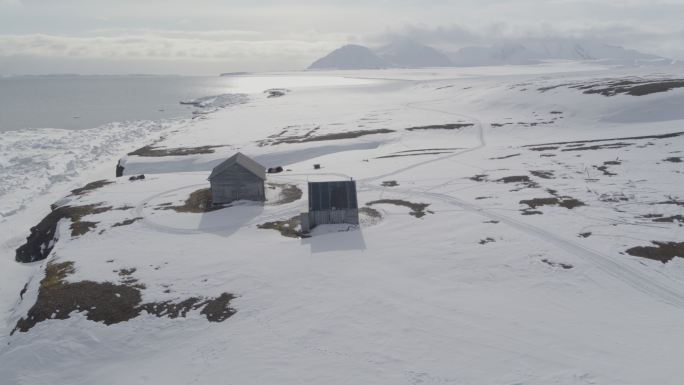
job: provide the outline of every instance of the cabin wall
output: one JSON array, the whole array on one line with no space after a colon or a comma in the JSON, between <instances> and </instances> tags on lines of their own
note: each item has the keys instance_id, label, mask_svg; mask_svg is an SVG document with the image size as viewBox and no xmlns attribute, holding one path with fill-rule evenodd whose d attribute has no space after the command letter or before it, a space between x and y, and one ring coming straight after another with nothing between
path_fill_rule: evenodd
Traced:
<instances>
[{"instance_id":1,"label":"cabin wall","mask_svg":"<svg viewBox=\"0 0 684 385\"><path fill-rule=\"evenodd\" d=\"M348 224L359 225L359 216L358 209L340 209L338 210L330 210L312 211L308 213L309 221L309 227L312 228L319 225L326 224Z\"/></svg>"},{"instance_id":2,"label":"cabin wall","mask_svg":"<svg viewBox=\"0 0 684 385\"><path fill-rule=\"evenodd\" d=\"M312 182L308 183L309 212L301 215L302 230L305 232L319 225L328 224L345 224L358 225L359 221L358 202L356 188L356 183L353 181Z\"/></svg>"},{"instance_id":3,"label":"cabin wall","mask_svg":"<svg viewBox=\"0 0 684 385\"><path fill-rule=\"evenodd\" d=\"M217 175L210 181L211 186L212 198L213 203L218 204L223 204L232 202L238 200L242 200L265 201L265 196L264 181L241 166L236 164Z\"/></svg>"}]
</instances>

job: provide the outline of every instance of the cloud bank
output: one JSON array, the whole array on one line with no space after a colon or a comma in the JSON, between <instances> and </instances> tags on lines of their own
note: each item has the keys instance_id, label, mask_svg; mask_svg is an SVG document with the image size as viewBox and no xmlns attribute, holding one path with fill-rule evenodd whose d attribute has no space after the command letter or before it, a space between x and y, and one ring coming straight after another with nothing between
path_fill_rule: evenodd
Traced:
<instances>
[{"instance_id":1,"label":"cloud bank","mask_svg":"<svg viewBox=\"0 0 684 385\"><path fill-rule=\"evenodd\" d=\"M447 50L452 50L470 45L489 44L497 40L520 38L568 38L591 39L678 59L684 59L684 26L684 2L671 0L461 0L457 2L444 0L346 0L293 1L257 0L196 0L191 2L176 0L118 0L0 0L0 73L161 73L210 74L228 71L272 71L304 68L317 58L346 43L381 45L397 38L406 37Z\"/></svg>"}]
</instances>

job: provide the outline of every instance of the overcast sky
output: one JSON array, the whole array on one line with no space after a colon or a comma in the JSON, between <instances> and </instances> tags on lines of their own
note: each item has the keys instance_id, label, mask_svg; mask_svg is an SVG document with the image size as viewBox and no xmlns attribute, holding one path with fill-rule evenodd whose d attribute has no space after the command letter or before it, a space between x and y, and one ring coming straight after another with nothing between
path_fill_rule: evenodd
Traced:
<instances>
[{"instance_id":1,"label":"overcast sky","mask_svg":"<svg viewBox=\"0 0 684 385\"><path fill-rule=\"evenodd\" d=\"M273 71L305 68L315 59L346 43L380 45L397 36L406 36L444 49L491 42L496 39L526 37L573 37L590 38L673 58L684 59L684 0L319 0L313 1L259 0L0 0L0 74L43 73L154 73L209 74L232 71Z\"/></svg>"}]
</instances>

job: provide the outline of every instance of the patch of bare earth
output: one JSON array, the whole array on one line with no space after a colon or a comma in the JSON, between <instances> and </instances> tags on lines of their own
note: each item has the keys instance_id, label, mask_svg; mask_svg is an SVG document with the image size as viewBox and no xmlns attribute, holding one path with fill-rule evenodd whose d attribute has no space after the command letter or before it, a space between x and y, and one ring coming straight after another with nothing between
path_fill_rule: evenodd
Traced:
<instances>
[{"instance_id":1,"label":"patch of bare earth","mask_svg":"<svg viewBox=\"0 0 684 385\"><path fill-rule=\"evenodd\" d=\"M677 198L671 196L667 196L668 200L666 201L659 202L655 203L652 204L654 205L671 205L684 206L684 201L680 200Z\"/></svg>"},{"instance_id":2,"label":"patch of bare earth","mask_svg":"<svg viewBox=\"0 0 684 385\"><path fill-rule=\"evenodd\" d=\"M135 217L137 218L128 219L114 224L112 227L121 227L130 225L140 220L145 219L141 217Z\"/></svg>"},{"instance_id":3,"label":"patch of bare earth","mask_svg":"<svg viewBox=\"0 0 684 385\"><path fill-rule=\"evenodd\" d=\"M559 267L566 270L568 269L572 269L574 266L570 264L562 263L558 262L554 262L548 259L542 259L542 262L552 267Z\"/></svg>"},{"instance_id":4,"label":"patch of bare earth","mask_svg":"<svg viewBox=\"0 0 684 385\"><path fill-rule=\"evenodd\" d=\"M224 145L210 145L195 147L171 148L161 148L148 145L127 154L130 156L153 157L182 156L201 154L210 154L215 153L215 148L227 147Z\"/></svg>"},{"instance_id":5,"label":"patch of bare earth","mask_svg":"<svg viewBox=\"0 0 684 385\"><path fill-rule=\"evenodd\" d=\"M422 218L428 213L434 213L431 211L426 211L426 208L431 204L420 203L416 203L408 201L396 199L383 199L372 201L367 203L367 206L370 206L378 204L389 204L393 205L406 207L411 210L409 214L417 218Z\"/></svg>"},{"instance_id":6,"label":"patch of bare earth","mask_svg":"<svg viewBox=\"0 0 684 385\"><path fill-rule=\"evenodd\" d=\"M236 297L227 293L222 293L218 298L209 299L198 297L192 297L176 303L171 301L144 304L139 308L150 314L160 317L165 317L173 319L180 317L185 318L190 311L201 309L199 313L203 315L211 322L220 322L224 321L236 313L236 310L230 307L230 302Z\"/></svg>"},{"instance_id":7,"label":"patch of bare earth","mask_svg":"<svg viewBox=\"0 0 684 385\"><path fill-rule=\"evenodd\" d=\"M461 147L452 147L448 148L430 148L420 149L404 150L396 152L394 153L396 154L409 153L418 153L434 151L444 151L444 152L463 149L465 149Z\"/></svg>"},{"instance_id":8,"label":"patch of bare earth","mask_svg":"<svg viewBox=\"0 0 684 385\"><path fill-rule=\"evenodd\" d=\"M301 199L303 195L302 191L297 185L288 184L268 183L267 186L271 189L280 189L279 194L279 199L271 204L277 205L281 205L291 203Z\"/></svg>"},{"instance_id":9,"label":"patch of bare earth","mask_svg":"<svg viewBox=\"0 0 684 385\"><path fill-rule=\"evenodd\" d=\"M519 184L529 188L534 188L538 187L538 184L530 179L527 175L523 175L521 176L509 176L498 179L497 182L509 184L512 183Z\"/></svg>"},{"instance_id":10,"label":"patch of bare earth","mask_svg":"<svg viewBox=\"0 0 684 385\"><path fill-rule=\"evenodd\" d=\"M318 131L315 129L303 135L287 136L275 136L266 140L259 142L260 146L284 144L301 143L338 140L351 139L369 135L394 133L396 131L389 129L381 129L357 131L351 131L321 135L313 135L313 132Z\"/></svg>"},{"instance_id":11,"label":"patch of bare earth","mask_svg":"<svg viewBox=\"0 0 684 385\"><path fill-rule=\"evenodd\" d=\"M455 123L453 124L434 125L422 126L412 127L406 128L407 131L428 130L455 130L475 126L471 123Z\"/></svg>"},{"instance_id":12,"label":"patch of bare earth","mask_svg":"<svg viewBox=\"0 0 684 385\"><path fill-rule=\"evenodd\" d=\"M29 263L45 259L49 255L57 241L57 236L56 232L58 224L62 219L69 219L71 222L70 228L72 238L83 235L96 227L99 222L82 221L82 217L103 213L109 211L113 207L103 207L101 203L88 205L78 206L64 206L56 207L39 223L30 229L30 233L25 244L16 249L16 253L15 258L17 262Z\"/></svg>"},{"instance_id":13,"label":"patch of bare earth","mask_svg":"<svg viewBox=\"0 0 684 385\"><path fill-rule=\"evenodd\" d=\"M387 155L376 157L376 159L385 159L403 157L423 156L430 155L434 155L449 154L454 153L449 151L450 152L420 152L404 154L397 154Z\"/></svg>"},{"instance_id":14,"label":"patch of bare earth","mask_svg":"<svg viewBox=\"0 0 684 385\"><path fill-rule=\"evenodd\" d=\"M535 209L545 206L558 206L570 209L586 205L584 203L574 198L568 197L553 196L555 197L540 198L536 198L528 200L522 200L518 203L523 204L529 207L521 210L523 215L539 215L544 213Z\"/></svg>"},{"instance_id":15,"label":"patch of bare earth","mask_svg":"<svg viewBox=\"0 0 684 385\"><path fill-rule=\"evenodd\" d=\"M499 160L508 159L514 157L520 156L522 154L518 153L515 153L517 154L505 155L505 156L489 158L491 160Z\"/></svg>"},{"instance_id":16,"label":"patch of bare earth","mask_svg":"<svg viewBox=\"0 0 684 385\"><path fill-rule=\"evenodd\" d=\"M678 215L666 216L662 214L648 214L640 216L643 218L650 219L654 222L663 223L673 223L677 222L680 226L684 226L684 215Z\"/></svg>"},{"instance_id":17,"label":"patch of bare earth","mask_svg":"<svg viewBox=\"0 0 684 385\"><path fill-rule=\"evenodd\" d=\"M684 258L684 242L662 242L654 241L651 243L655 246L640 246L631 248L626 251L629 255L641 257L666 263L677 257Z\"/></svg>"},{"instance_id":18,"label":"patch of bare earth","mask_svg":"<svg viewBox=\"0 0 684 385\"><path fill-rule=\"evenodd\" d=\"M603 139L581 140L575 141L555 142L521 146L533 151L542 151L559 149L561 145L569 145L566 147L575 147L589 143L614 142L618 141L631 140L658 139L667 139L677 137L684 135L684 131L671 133L654 135L641 136L625 137Z\"/></svg>"},{"instance_id":19,"label":"patch of bare earth","mask_svg":"<svg viewBox=\"0 0 684 385\"><path fill-rule=\"evenodd\" d=\"M553 179L554 177L554 172L550 170L534 170L529 172L531 175L544 179Z\"/></svg>"},{"instance_id":20,"label":"patch of bare earth","mask_svg":"<svg viewBox=\"0 0 684 385\"><path fill-rule=\"evenodd\" d=\"M378 219L382 218L382 217L381 213L377 210L370 207L363 207L359 209L359 214L368 216L369 217L373 219Z\"/></svg>"},{"instance_id":21,"label":"patch of bare earth","mask_svg":"<svg viewBox=\"0 0 684 385\"><path fill-rule=\"evenodd\" d=\"M115 182L104 180L100 180L98 181L92 182L87 184L83 187L72 190L71 193L73 195L79 196L98 189L110 184L112 184Z\"/></svg>"},{"instance_id":22,"label":"patch of bare earth","mask_svg":"<svg viewBox=\"0 0 684 385\"><path fill-rule=\"evenodd\" d=\"M613 149L617 149L626 147L634 145L634 143L620 142L614 143L600 144L588 146L576 146L572 147L568 146L568 147L561 150L565 152L570 151L583 151L594 150Z\"/></svg>"},{"instance_id":23,"label":"patch of bare earth","mask_svg":"<svg viewBox=\"0 0 684 385\"><path fill-rule=\"evenodd\" d=\"M479 182L483 182L487 181L488 174L479 174L469 178L471 180Z\"/></svg>"},{"instance_id":24,"label":"patch of bare earth","mask_svg":"<svg viewBox=\"0 0 684 385\"><path fill-rule=\"evenodd\" d=\"M534 151L539 151L539 152L543 151L547 151L556 150L560 148L561 147L555 146L540 146L538 147L533 147L529 148L529 150Z\"/></svg>"},{"instance_id":25,"label":"patch of bare earth","mask_svg":"<svg viewBox=\"0 0 684 385\"><path fill-rule=\"evenodd\" d=\"M539 88L539 92L544 92L561 87L565 87L582 91L585 94L597 94L608 97L623 94L633 96L640 96L669 91L673 89L684 87L684 79L654 79L632 78L626 79L604 79L596 81L575 83L569 83Z\"/></svg>"},{"instance_id":26,"label":"patch of bare earth","mask_svg":"<svg viewBox=\"0 0 684 385\"><path fill-rule=\"evenodd\" d=\"M285 237L301 239L310 237L310 236L301 232L300 227L300 220L299 216L295 216L291 218L286 220L267 222L256 226L260 229L273 230L278 231L281 235Z\"/></svg>"},{"instance_id":27,"label":"patch of bare earth","mask_svg":"<svg viewBox=\"0 0 684 385\"><path fill-rule=\"evenodd\" d=\"M222 209L226 206L220 205L213 205L211 193L211 189L205 188L192 192L183 205L178 206L174 206L171 204L165 203L167 204L158 205L157 210L173 210L180 213L205 213Z\"/></svg>"},{"instance_id":28,"label":"patch of bare earth","mask_svg":"<svg viewBox=\"0 0 684 385\"><path fill-rule=\"evenodd\" d=\"M127 321L139 316L143 311L161 317L177 318L186 316L189 311L203 308L200 312L211 322L221 322L237 312L229 306L233 296L225 292L215 299L195 297L177 303L171 302L141 304L141 289L145 287L129 276L134 273L135 269L122 270L119 275L126 278L122 284L89 281L73 282L66 281L67 276L74 273L74 263L69 261L60 263L48 262L44 278L41 282L36 302L24 317L19 320L12 332L27 332L38 323L51 319L69 319L71 312L81 312L89 320L110 325Z\"/></svg>"}]
</instances>

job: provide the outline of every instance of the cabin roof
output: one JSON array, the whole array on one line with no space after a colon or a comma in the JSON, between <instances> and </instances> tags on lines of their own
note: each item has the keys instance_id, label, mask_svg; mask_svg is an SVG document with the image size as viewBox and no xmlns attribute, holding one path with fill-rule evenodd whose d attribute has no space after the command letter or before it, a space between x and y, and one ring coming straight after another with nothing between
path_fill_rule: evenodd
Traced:
<instances>
[{"instance_id":1,"label":"cabin roof","mask_svg":"<svg viewBox=\"0 0 684 385\"><path fill-rule=\"evenodd\" d=\"M215 167L212 171L211 175L209 176L209 180L211 180L232 166L237 164L243 167L253 174L264 180L266 179L266 171L265 167L260 164L252 159L243 154L238 152Z\"/></svg>"},{"instance_id":2,"label":"cabin roof","mask_svg":"<svg viewBox=\"0 0 684 385\"><path fill-rule=\"evenodd\" d=\"M308 182L309 202L309 211L319 211L335 209L354 209L358 208L356 185L356 181L340 181Z\"/></svg>"}]
</instances>

